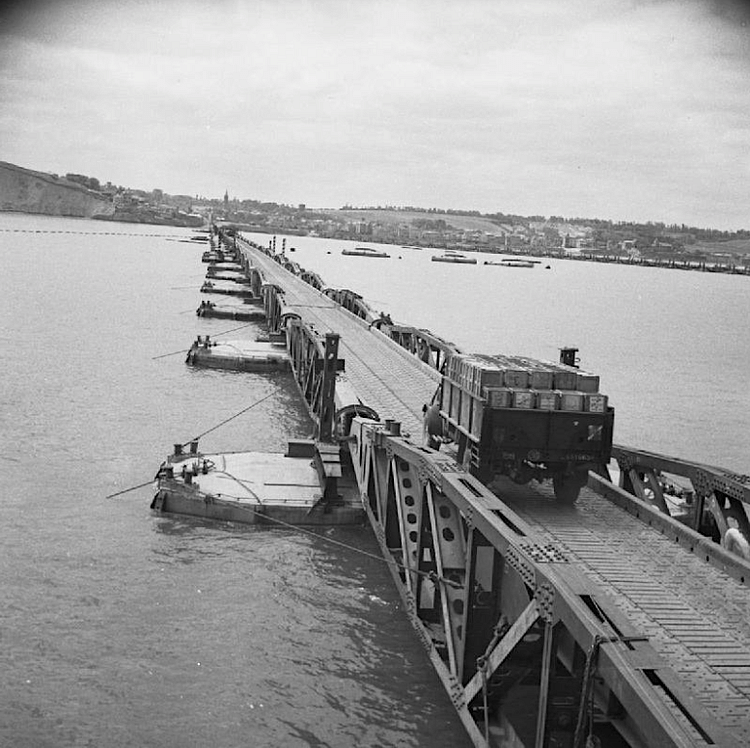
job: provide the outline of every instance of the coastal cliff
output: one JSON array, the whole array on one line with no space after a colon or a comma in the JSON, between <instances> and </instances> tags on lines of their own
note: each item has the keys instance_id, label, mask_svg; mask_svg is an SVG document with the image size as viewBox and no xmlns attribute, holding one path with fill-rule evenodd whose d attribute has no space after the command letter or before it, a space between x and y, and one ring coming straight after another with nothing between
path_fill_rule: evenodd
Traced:
<instances>
[{"instance_id":1,"label":"coastal cliff","mask_svg":"<svg viewBox=\"0 0 750 748\"><path fill-rule=\"evenodd\" d=\"M89 218L110 216L115 212L111 197L89 190L84 186L55 175L31 170L8 163L0 161L0 211L16 211L28 213Z\"/></svg>"}]
</instances>

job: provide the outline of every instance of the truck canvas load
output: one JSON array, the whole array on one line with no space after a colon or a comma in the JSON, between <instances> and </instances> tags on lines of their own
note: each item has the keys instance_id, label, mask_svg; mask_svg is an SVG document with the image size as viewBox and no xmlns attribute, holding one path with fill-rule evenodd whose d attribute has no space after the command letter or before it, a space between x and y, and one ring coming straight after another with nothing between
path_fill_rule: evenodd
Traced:
<instances>
[{"instance_id":1,"label":"truck canvas load","mask_svg":"<svg viewBox=\"0 0 750 748\"><path fill-rule=\"evenodd\" d=\"M563 503L574 503L587 480L589 470L601 471L611 457L614 409L609 406L607 396L599 392L599 377L575 366L516 356L468 354L455 354L448 359L439 393L440 410L447 434L458 446L458 459L469 471L486 484L497 475L505 475L522 484L532 480L552 479L556 498Z\"/></svg>"}]
</instances>

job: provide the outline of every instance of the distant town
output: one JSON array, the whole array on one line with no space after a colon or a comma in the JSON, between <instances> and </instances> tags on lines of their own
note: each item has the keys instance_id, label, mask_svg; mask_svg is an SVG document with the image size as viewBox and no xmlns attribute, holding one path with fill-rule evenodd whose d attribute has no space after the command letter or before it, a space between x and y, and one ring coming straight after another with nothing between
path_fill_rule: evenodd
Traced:
<instances>
[{"instance_id":1,"label":"distant town","mask_svg":"<svg viewBox=\"0 0 750 748\"><path fill-rule=\"evenodd\" d=\"M210 218L249 232L276 233L466 251L482 251L551 256L575 254L617 256L624 260L686 263L703 262L750 266L750 230L726 231L657 222L640 223L602 219L532 216L407 206L344 206L340 208L319 208L232 197L227 193L221 198L169 194L160 189L142 190L100 182L97 178L71 172L63 176L30 170L0 161L0 210L87 217L101 220L200 227Z\"/></svg>"}]
</instances>

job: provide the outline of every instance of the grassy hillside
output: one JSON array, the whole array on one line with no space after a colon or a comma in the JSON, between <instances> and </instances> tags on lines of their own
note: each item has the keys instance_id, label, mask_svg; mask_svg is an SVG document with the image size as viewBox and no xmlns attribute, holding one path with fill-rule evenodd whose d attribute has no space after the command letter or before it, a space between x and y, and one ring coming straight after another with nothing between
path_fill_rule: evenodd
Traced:
<instances>
[{"instance_id":1,"label":"grassy hillside","mask_svg":"<svg viewBox=\"0 0 750 748\"><path fill-rule=\"evenodd\" d=\"M750 254L750 239L735 239L722 242L696 242L696 244L686 246L686 250L695 250L707 253L707 254L724 253L735 255L741 255Z\"/></svg>"}]
</instances>

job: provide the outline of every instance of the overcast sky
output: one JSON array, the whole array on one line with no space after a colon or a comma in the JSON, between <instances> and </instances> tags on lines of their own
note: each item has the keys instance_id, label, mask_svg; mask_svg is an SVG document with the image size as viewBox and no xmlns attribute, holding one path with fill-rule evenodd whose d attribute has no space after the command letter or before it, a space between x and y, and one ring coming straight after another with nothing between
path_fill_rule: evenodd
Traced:
<instances>
[{"instance_id":1,"label":"overcast sky","mask_svg":"<svg viewBox=\"0 0 750 748\"><path fill-rule=\"evenodd\" d=\"M698 0L256 0L26 0L0 9L0 159L42 171L83 173L126 186L219 198L227 188L231 196L322 206L393 204L533 214L662 221L728 229L750 228L750 17L746 3Z\"/></svg>"}]
</instances>

